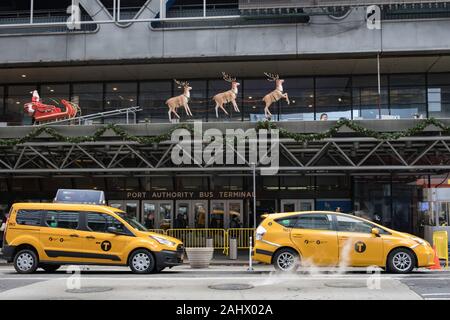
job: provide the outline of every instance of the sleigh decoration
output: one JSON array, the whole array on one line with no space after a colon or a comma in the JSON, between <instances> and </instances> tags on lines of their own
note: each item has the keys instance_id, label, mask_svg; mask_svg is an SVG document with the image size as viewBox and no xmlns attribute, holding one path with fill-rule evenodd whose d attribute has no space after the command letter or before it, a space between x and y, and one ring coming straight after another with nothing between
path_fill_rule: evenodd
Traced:
<instances>
[{"instance_id":1,"label":"sleigh decoration","mask_svg":"<svg viewBox=\"0 0 450 320\"><path fill-rule=\"evenodd\" d=\"M62 108L52 105L43 104L38 93L35 89L32 94L32 101L24 105L24 111L30 115L33 119L33 124L40 124L63 120L68 120L74 118L81 113L79 106L62 98L61 103L64 107L64 111Z\"/></svg>"}]
</instances>

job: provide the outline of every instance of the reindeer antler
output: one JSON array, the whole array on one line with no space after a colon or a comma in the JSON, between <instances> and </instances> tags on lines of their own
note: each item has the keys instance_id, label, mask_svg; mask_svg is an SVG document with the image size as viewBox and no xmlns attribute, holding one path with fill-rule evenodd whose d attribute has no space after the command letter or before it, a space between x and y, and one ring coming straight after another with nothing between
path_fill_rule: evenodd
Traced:
<instances>
[{"instance_id":1,"label":"reindeer antler","mask_svg":"<svg viewBox=\"0 0 450 320\"><path fill-rule=\"evenodd\" d=\"M180 86L184 87L189 86L189 83L186 81L179 81L176 79L174 79L174 82Z\"/></svg>"},{"instance_id":2,"label":"reindeer antler","mask_svg":"<svg viewBox=\"0 0 450 320\"><path fill-rule=\"evenodd\" d=\"M223 78L226 81L231 83L232 82L236 81L236 78L232 78L227 74L224 72L222 72Z\"/></svg>"},{"instance_id":3,"label":"reindeer antler","mask_svg":"<svg viewBox=\"0 0 450 320\"><path fill-rule=\"evenodd\" d=\"M279 79L279 75L277 74L268 73L264 72L264 76L265 74L267 78L268 76L268 80L271 81L275 81Z\"/></svg>"}]
</instances>

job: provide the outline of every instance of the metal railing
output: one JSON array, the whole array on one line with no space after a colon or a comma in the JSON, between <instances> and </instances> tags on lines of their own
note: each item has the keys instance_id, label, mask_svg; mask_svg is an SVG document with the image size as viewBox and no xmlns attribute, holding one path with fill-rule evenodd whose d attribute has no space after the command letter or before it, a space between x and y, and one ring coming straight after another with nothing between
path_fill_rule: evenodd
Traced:
<instances>
[{"instance_id":1,"label":"metal railing","mask_svg":"<svg viewBox=\"0 0 450 320\"><path fill-rule=\"evenodd\" d=\"M226 251L228 246L227 239L227 233L225 229L168 229L166 233L167 235L181 240L185 247L207 247L207 239L212 239L212 244L215 249L222 249Z\"/></svg>"},{"instance_id":2,"label":"metal railing","mask_svg":"<svg viewBox=\"0 0 450 320\"><path fill-rule=\"evenodd\" d=\"M182 241L185 247L190 247L199 248L208 246L208 239L212 239L212 245L214 249L221 249L225 255L229 255L229 240L233 238L237 239L237 249L250 249L250 237L254 237L255 228L251 228L210 229L201 228L203 229L169 229L165 230L161 229L150 229L149 231L170 236L178 239Z\"/></svg>"},{"instance_id":3,"label":"metal railing","mask_svg":"<svg viewBox=\"0 0 450 320\"><path fill-rule=\"evenodd\" d=\"M277 8L283 8L287 7L296 8L311 8L340 6L356 6L379 5L408 4L442 3L447 2L447 1L437 0L239 0L239 9L254 9Z\"/></svg>"}]
</instances>

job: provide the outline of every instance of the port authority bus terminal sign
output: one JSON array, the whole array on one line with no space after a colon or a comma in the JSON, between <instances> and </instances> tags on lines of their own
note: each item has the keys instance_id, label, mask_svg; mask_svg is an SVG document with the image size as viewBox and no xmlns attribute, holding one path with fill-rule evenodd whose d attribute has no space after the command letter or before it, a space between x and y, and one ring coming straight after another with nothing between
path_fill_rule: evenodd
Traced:
<instances>
[{"instance_id":1,"label":"port authority bus terminal sign","mask_svg":"<svg viewBox=\"0 0 450 320\"><path fill-rule=\"evenodd\" d=\"M195 200L204 199L244 199L253 198L253 192L241 191L172 191L131 191L126 193L126 199L129 200L178 200L197 199Z\"/></svg>"}]
</instances>

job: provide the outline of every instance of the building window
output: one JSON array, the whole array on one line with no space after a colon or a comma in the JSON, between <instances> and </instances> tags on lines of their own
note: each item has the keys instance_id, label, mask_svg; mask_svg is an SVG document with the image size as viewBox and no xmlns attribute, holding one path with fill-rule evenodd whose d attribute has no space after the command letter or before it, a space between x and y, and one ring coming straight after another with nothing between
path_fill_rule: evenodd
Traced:
<instances>
[{"instance_id":1,"label":"building window","mask_svg":"<svg viewBox=\"0 0 450 320\"><path fill-rule=\"evenodd\" d=\"M208 185L208 178L206 177L177 177L176 180L176 190L179 191L200 191L209 190Z\"/></svg>"},{"instance_id":2,"label":"building window","mask_svg":"<svg viewBox=\"0 0 450 320\"><path fill-rule=\"evenodd\" d=\"M426 104L427 96L426 98L425 75L390 75L390 112L391 116L408 119L419 118L426 118Z\"/></svg>"},{"instance_id":3,"label":"building window","mask_svg":"<svg viewBox=\"0 0 450 320\"><path fill-rule=\"evenodd\" d=\"M314 120L314 82L313 78L288 78L283 85L284 92L288 93L290 104L289 106L284 99L279 103L280 113L280 121L291 121Z\"/></svg>"},{"instance_id":4,"label":"building window","mask_svg":"<svg viewBox=\"0 0 450 320\"><path fill-rule=\"evenodd\" d=\"M379 119L381 113L381 117L389 115L389 107L387 83L387 77L385 76L381 77L381 95L379 94L378 85L378 80L376 74L371 76L357 76L352 78L353 90L352 96L353 112L353 119L357 120L360 119Z\"/></svg>"},{"instance_id":5,"label":"building window","mask_svg":"<svg viewBox=\"0 0 450 320\"><path fill-rule=\"evenodd\" d=\"M106 111L128 108L137 106L137 83L133 82L123 82L119 83L110 83L106 84L105 101L104 107ZM113 116L114 117L109 117L104 121L111 122L126 122L126 115L124 114ZM134 121L134 116L132 113L128 113L130 123Z\"/></svg>"},{"instance_id":6,"label":"building window","mask_svg":"<svg viewBox=\"0 0 450 320\"><path fill-rule=\"evenodd\" d=\"M2 86L0 86L0 122L7 122L7 120L5 116L4 103L4 87Z\"/></svg>"},{"instance_id":7,"label":"building window","mask_svg":"<svg viewBox=\"0 0 450 320\"><path fill-rule=\"evenodd\" d=\"M325 113L328 117L328 120L337 120L341 118L351 119L351 78L347 77L320 77L316 79L316 119L320 120Z\"/></svg>"},{"instance_id":8,"label":"building window","mask_svg":"<svg viewBox=\"0 0 450 320\"><path fill-rule=\"evenodd\" d=\"M190 87L194 88L190 92L190 99L188 104L192 113L192 117L187 115L183 107L178 108L178 113L182 119L179 121L184 121L192 119L198 120L207 121L208 113L209 102L210 98L207 97L206 81L202 80L196 81L189 81ZM174 92L174 96L178 95L183 94L183 88L175 84Z\"/></svg>"},{"instance_id":9,"label":"building window","mask_svg":"<svg viewBox=\"0 0 450 320\"><path fill-rule=\"evenodd\" d=\"M24 113L24 107L23 109L25 103L31 102L32 92L37 89L35 85L18 85L16 86L8 86L7 91L7 95L8 97L6 103L6 113L5 118L10 125L21 125L28 124L28 125L32 123L32 119L29 115Z\"/></svg>"},{"instance_id":10,"label":"building window","mask_svg":"<svg viewBox=\"0 0 450 320\"><path fill-rule=\"evenodd\" d=\"M139 103L143 110L139 114L139 120L142 122L168 122L168 107L164 102L172 96L172 81L154 81L152 82L140 82L140 90Z\"/></svg>"},{"instance_id":11,"label":"building window","mask_svg":"<svg viewBox=\"0 0 450 320\"><path fill-rule=\"evenodd\" d=\"M80 106L81 111L83 115L86 115L101 112L103 111L103 83L87 83L85 84L73 84L73 90L72 101ZM93 120L98 122L102 120L100 120Z\"/></svg>"},{"instance_id":12,"label":"building window","mask_svg":"<svg viewBox=\"0 0 450 320\"><path fill-rule=\"evenodd\" d=\"M217 191L242 191L243 189L243 178L241 177L237 177L233 176L229 177L223 176L214 176L213 180L213 189Z\"/></svg>"},{"instance_id":13,"label":"building window","mask_svg":"<svg viewBox=\"0 0 450 320\"><path fill-rule=\"evenodd\" d=\"M62 99L67 100L71 99L70 98L70 88L68 84L44 84L40 86L40 96L44 103L49 104L57 105L58 107L63 106L60 102Z\"/></svg>"},{"instance_id":14,"label":"building window","mask_svg":"<svg viewBox=\"0 0 450 320\"><path fill-rule=\"evenodd\" d=\"M265 79L259 79L257 80L247 80L243 81L243 94L244 98L242 107L241 109L244 113L244 119L248 121L257 122L265 119L265 115L264 111L265 105L262 100L264 96L275 90L275 82L271 82ZM279 106L279 102L274 102L269 109L272 114L272 120L277 121L278 119Z\"/></svg>"},{"instance_id":15,"label":"building window","mask_svg":"<svg viewBox=\"0 0 450 320\"><path fill-rule=\"evenodd\" d=\"M428 89L427 93L428 97L428 107L429 117L446 118L450 116L450 74L430 74L428 80Z\"/></svg>"}]
</instances>

